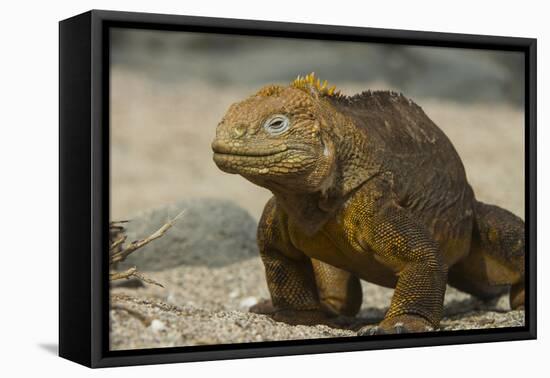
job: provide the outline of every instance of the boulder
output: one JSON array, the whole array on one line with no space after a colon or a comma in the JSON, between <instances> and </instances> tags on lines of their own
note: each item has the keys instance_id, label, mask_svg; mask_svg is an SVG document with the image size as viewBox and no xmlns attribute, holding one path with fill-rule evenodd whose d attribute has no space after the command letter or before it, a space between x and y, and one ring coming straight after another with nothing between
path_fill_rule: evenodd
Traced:
<instances>
[{"instance_id":1,"label":"boulder","mask_svg":"<svg viewBox=\"0 0 550 378\"><path fill-rule=\"evenodd\" d=\"M144 238L152 234L180 212L185 211L181 218L164 235L133 253L123 262L118 265L118 271L136 265L140 271L157 271L182 265L201 265L215 267L223 266L257 256L256 234L257 222L243 209L228 200L214 199L189 199L147 211L138 214L125 224L128 242Z\"/></svg>"}]
</instances>

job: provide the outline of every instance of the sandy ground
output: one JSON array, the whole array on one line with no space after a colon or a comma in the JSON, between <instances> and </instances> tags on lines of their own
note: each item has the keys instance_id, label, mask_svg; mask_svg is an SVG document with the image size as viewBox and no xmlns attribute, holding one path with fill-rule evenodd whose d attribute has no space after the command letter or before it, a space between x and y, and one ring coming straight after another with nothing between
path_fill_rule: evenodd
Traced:
<instances>
[{"instance_id":1,"label":"sandy ground","mask_svg":"<svg viewBox=\"0 0 550 378\"><path fill-rule=\"evenodd\" d=\"M125 349L215 344L301 339L312 339L344 336L352 338L361 327L374 325L381 320L389 305L393 290L363 282L364 302L359 314L355 319L343 318L335 320L336 325L292 326L273 321L267 316L249 313L248 307L269 296L265 281L263 266L259 258L253 258L223 267L191 266L185 265L163 271L147 272L148 276L163 284L165 288L149 285L137 288L116 287L112 290L111 331L111 346L112 350ZM485 304L459 291L448 287L445 300L445 316L441 323L441 330L456 330L524 326L524 311L509 311L507 295L491 304ZM127 308L147 317L141 320L129 314Z\"/></svg>"},{"instance_id":2,"label":"sandy ground","mask_svg":"<svg viewBox=\"0 0 550 378\"><path fill-rule=\"evenodd\" d=\"M160 85L131 72L114 69L112 73L111 151L112 219L135 219L143 210L157 208L185 199L192 201L196 198L221 198L233 201L251 214L251 222L258 218L270 193L247 182L239 176L223 174L212 162L210 145L217 124L228 106L250 94L258 88L230 88L218 89L198 83L193 85ZM148 348L152 347L350 336L361 326L374 324L382 318L393 291L364 283L365 301L358 319L345 321L342 327L294 327L274 322L267 317L246 312L249 306L268 296L262 264L256 255L239 261L215 266L200 264L184 264L174 267L139 267L156 280L163 283L165 288L150 286L134 288L116 287L112 290L113 306L111 313L111 347L115 349ZM469 179L478 199L505 207L523 218L524 210L523 113L515 108L503 105L466 105L427 98L414 99L447 134L463 159ZM446 314L441 326L444 330L522 326L524 317L522 311L509 312L506 297L493 304L484 304L450 287L446 296ZM383 84L348 85L336 82L345 93L355 93L367 88L385 88ZM146 317L142 321L128 312L136 311Z\"/></svg>"},{"instance_id":3,"label":"sandy ground","mask_svg":"<svg viewBox=\"0 0 550 378\"><path fill-rule=\"evenodd\" d=\"M373 326L382 319L390 303L393 291L363 281L363 304L357 318L338 318L329 326L292 326L272 321L269 317L248 313L249 307L269 297L263 265L258 255L255 237L255 219L244 210L228 200L212 199L188 199L138 214L126 225L128 240L136 240L152 233L182 209L186 210L185 215L162 237L129 256L125 262L117 266L118 271L135 265L147 276L164 286L145 285L139 281L115 281L111 291L111 348L119 350L123 349L230 343L335 337L353 337L360 328ZM445 298L444 318L441 323L441 330L455 330L522 326L524 322L524 311L509 311L508 297L504 295L491 303L484 303L448 286Z\"/></svg>"},{"instance_id":4,"label":"sandy ground","mask_svg":"<svg viewBox=\"0 0 550 378\"><path fill-rule=\"evenodd\" d=\"M198 83L194 85L168 85L148 80L137 74L115 68L112 73L111 130L111 153L112 219L127 218L144 209L158 207L184 198L201 197L227 198L239 204L257 218L270 194L267 190L254 186L238 176L223 173L213 164L210 145L215 133L215 127L231 103L238 101L253 93L258 88L217 88ZM524 147L523 137L524 125L523 112L506 105L470 105L420 98L414 99L445 132L454 144L464 162L469 180L479 200L505 207L520 217L524 216ZM354 94L368 88L386 88L383 84L348 85L336 82L344 93Z\"/></svg>"}]
</instances>

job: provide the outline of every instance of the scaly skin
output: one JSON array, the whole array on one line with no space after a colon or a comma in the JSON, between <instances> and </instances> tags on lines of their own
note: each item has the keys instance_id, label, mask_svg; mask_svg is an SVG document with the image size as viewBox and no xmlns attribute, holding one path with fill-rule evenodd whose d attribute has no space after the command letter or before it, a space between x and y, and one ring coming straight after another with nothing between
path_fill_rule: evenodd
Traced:
<instances>
[{"instance_id":1,"label":"scaly skin","mask_svg":"<svg viewBox=\"0 0 550 378\"><path fill-rule=\"evenodd\" d=\"M355 315L363 302L359 279L395 289L389 310L378 327L361 330L359 334L418 332L436 329L442 316L446 283L485 299L498 295L511 286L510 297L512 308L524 306L524 222L504 209L477 202L467 180L461 160L449 140L419 107L403 96L392 92L366 92L348 98L319 83L312 74L296 80L288 87L269 85L244 101L232 105L218 126L212 146L215 164L225 172L239 174L253 183L269 189L274 195L266 205L258 229L258 243L272 300L258 305L250 310L268 314L277 320L293 324L328 323L333 315Z\"/></svg>"}]
</instances>

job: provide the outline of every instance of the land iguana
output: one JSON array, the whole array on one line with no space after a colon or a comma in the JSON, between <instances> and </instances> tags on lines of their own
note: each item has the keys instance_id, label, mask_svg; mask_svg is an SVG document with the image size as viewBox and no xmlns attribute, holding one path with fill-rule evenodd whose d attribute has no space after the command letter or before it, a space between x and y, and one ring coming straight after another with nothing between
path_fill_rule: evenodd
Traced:
<instances>
[{"instance_id":1,"label":"land iguana","mask_svg":"<svg viewBox=\"0 0 550 378\"><path fill-rule=\"evenodd\" d=\"M428 117L420 107L402 95L391 91L369 91L347 97L319 80L312 74L295 79L289 86L268 85L244 101L232 104L218 126L212 146L215 164L223 171L240 175L251 182L272 191L273 196L266 204L258 226L257 239L272 300L256 306L251 311L269 314L276 320L292 324L322 324L335 315L353 316L359 311L362 301L360 279L387 287L395 288L389 309L378 326L363 329L359 334L375 334L430 331L438 328L442 316L444 295L447 284L483 299L490 299L508 290L511 308L516 309L524 306L524 221L506 210L477 201L467 179L461 159L447 137Z\"/></svg>"}]
</instances>

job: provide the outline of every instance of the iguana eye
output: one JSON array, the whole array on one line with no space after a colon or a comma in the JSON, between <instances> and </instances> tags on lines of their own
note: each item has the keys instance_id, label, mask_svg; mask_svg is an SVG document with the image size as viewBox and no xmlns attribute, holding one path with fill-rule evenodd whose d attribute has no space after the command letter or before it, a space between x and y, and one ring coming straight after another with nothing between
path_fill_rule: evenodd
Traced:
<instances>
[{"instance_id":1,"label":"iguana eye","mask_svg":"<svg viewBox=\"0 0 550 378\"><path fill-rule=\"evenodd\" d=\"M273 135L278 135L284 133L288 129L290 124L290 120L284 115L273 115L265 121L264 126L265 130Z\"/></svg>"}]
</instances>

